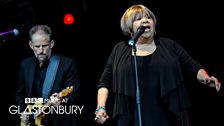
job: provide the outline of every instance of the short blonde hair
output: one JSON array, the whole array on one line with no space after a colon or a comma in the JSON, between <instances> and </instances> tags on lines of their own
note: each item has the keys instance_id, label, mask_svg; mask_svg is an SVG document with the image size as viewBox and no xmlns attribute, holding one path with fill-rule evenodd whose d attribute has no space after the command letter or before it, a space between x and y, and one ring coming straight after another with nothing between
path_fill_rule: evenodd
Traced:
<instances>
[{"instance_id":1,"label":"short blonde hair","mask_svg":"<svg viewBox=\"0 0 224 126\"><path fill-rule=\"evenodd\" d=\"M124 35L128 35L133 33L133 22L139 18L146 16L151 17L155 24L155 26L157 22L155 17L151 10L150 10L146 7L144 5L138 4L139 5L134 5L128 8L125 12L121 18L120 25L121 29L124 34Z\"/></svg>"}]
</instances>

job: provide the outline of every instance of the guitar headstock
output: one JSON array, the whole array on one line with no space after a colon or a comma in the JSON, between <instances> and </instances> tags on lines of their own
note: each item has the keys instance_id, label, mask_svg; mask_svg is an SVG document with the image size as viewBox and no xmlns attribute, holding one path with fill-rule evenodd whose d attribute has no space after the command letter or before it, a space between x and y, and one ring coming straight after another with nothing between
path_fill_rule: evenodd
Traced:
<instances>
[{"instance_id":1,"label":"guitar headstock","mask_svg":"<svg viewBox=\"0 0 224 126\"><path fill-rule=\"evenodd\" d=\"M59 93L59 97L61 97L68 96L73 90L73 86L71 86L67 87L66 89L64 89L60 92Z\"/></svg>"}]
</instances>

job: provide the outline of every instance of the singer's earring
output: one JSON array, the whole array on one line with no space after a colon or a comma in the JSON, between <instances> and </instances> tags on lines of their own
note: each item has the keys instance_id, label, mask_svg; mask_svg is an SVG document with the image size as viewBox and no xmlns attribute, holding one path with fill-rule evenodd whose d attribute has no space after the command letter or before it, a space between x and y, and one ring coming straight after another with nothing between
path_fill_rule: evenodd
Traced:
<instances>
[{"instance_id":1,"label":"singer's earring","mask_svg":"<svg viewBox=\"0 0 224 126\"><path fill-rule=\"evenodd\" d=\"M131 35L132 38L134 34L133 32L129 35Z\"/></svg>"},{"instance_id":2,"label":"singer's earring","mask_svg":"<svg viewBox=\"0 0 224 126\"><path fill-rule=\"evenodd\" d=\"M154 31L154 36L156 36L156 31Z\"/></svg>"}]
</instances>

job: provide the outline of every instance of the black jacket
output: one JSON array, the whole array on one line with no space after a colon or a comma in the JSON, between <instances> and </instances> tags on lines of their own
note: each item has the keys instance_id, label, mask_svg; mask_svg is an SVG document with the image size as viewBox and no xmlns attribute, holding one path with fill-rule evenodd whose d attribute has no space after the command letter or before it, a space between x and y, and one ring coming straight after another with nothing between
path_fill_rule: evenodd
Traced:
<instances>
[{"instance_id":1,"label":"black jacket","mask_svg":"<svg viewBox=\"0 0 224 126\"><path fill-rule=\"evenodd\" d=\"M66 57L61 55L57 55L60 57L60 60L58 68L55 79L53 85L50 95L56 92L58 93L60 92L67 87L73 86L73 91L72 93L68 95L68 104L74 104L74 105L78 103L78 97L79 91L78 93L79 85L79 78L78 78L76 62L71 58ZM25 101L25 97L26 98L32 97L32 93L34 84L35 72L36 65L39 65L37 60L36 57L33 56L26 59L21 62L20 70L20 74L19 79L18 86L16 94L16 101L17 103L20 107L20 112L23 112L26 107Z\"/></svg>"},{"instance_id":2,"label":"black jacket","mask_svg":"<svg viewBox=\"0 0 224 126\"><path fill-rule=\"evenodd\" d=\"M157 62L160 66L159 68L160 78L159 83L160 81L160 97L171 113L172 112L176 116L177 120L180 120L182 115L182 111L184 112L190 105L184 85L184 81L183 72L184 72L196 79L197 71L203 67L190 57L186 51L174 41L166 38L158 38L154 41L157 47L156 53L160 56ZM107 64L101 77L99 83L98 88L105 87L109 89L114 95L113 117L124 116L126 125L128 124L134 109L133 110L133 105L135 102L135 79L133 75L134 69L133 71L132 67L128 68L133 61L131 54L132 47L125 42L120 42L114 47L108 60Z\"/></svg>"}]
</instances>

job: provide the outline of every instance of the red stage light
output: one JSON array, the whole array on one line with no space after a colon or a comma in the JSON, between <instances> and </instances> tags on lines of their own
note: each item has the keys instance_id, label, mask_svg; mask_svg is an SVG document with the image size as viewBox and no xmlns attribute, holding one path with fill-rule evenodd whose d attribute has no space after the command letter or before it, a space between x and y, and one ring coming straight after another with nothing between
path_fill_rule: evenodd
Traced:
<instances>
[{"instance_id":1,"label":"red stage light","mask_svg":"<svg viewBox=\"0 0 224 126\"><path fill-rule=\"evenodd\" d=\"M75 19L73 15L69 13L68 13L64 15L64 24L66 25L70 25L74 24Z\"/></svg>"}]
</instances>

